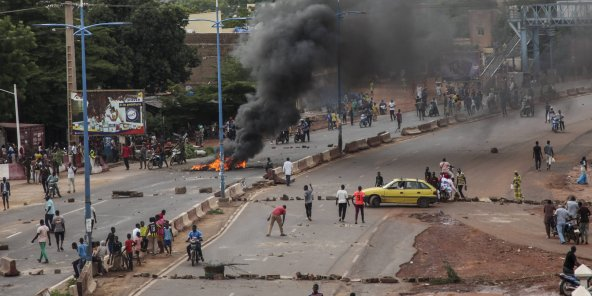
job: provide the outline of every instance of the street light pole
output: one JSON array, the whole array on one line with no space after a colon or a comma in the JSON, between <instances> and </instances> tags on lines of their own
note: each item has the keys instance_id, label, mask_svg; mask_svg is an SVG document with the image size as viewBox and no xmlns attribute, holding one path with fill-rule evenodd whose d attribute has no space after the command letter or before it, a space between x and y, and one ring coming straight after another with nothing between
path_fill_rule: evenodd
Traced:
<instances>
[{"instance_id":1,"label":"street light pole","mask_svg":"<svg viewBox=\"0 0 592 296\"><path fill-rule=\"evenodd\" d=\"M223 130L223 120L222 95L221 72L221 67L220 34L220 26L221 24L219 18L219 2L220 1L216 0L216 37L217 59L217 84L218 92L218 127L219 147L220 169L219 175L220 181L220 190L221 194L220 197L222 200L226 200L225 193L225 188L224 169L225 163L223 139L224 141Z\"/></svg>"},{"instance_id":2,"label":"street light pole","mask_svg":"<svg viewBox=\"0 0 592 296\"><path fill-rule=\"evenodd\" d=\"M2 91L6 93L11 94L14 96L15 109L15 113L17 138L17 146L18 152L17 150L17 155L20 154L21 148L21 144L20 123L19 116L18 103L17 88L16 84L13 84L13 92L8 91L3 89L0 89L0 91Z\"/></svg>"},{"instance_id":3,"label":"street light pole","mask_svg":"<svg viewBox=\"0 0 592 296\"><path fill-rule=\"evenodd\" d=\"M76 29L73 35L80 35L81 39L81 68L82 84L83 100L82 104L83 114L83 139L84 147L85 199L85 220L86 240L88 244L87 249L87 262L91 262L92 258L92 222L91 203L90 180L91 168L90 159L88 123L88 112L86 70L85 37L93 34L88 29L101 26L117 26L131 24L126 22L118 22L100 23L86 26L84 22L84 5L83 0L80 0L80 25L76 26L69 24L40 24L35 26L52 27L62 27Z\"/></svg>"},{"instance_id":4,"label":"street light pole","mask_svg":"<svg viewBox=\"0 0 592 296\"><path fill-rule=\"evenodd\" d=\"M340 6L340 1L338 0L337 3L337 73L338 95L338 114L343 120L342 107L341 81L341 35L341 18L342 18ZM338 128L338 145L340 153L343 149L342 134L342 126L345 122L341 122Z\"/></svg>"},{"instance_id":5,"label":"street light pole","mask_svg":"<svg viewBox=\"0 0 592 296\"><path fill-rule=\"evenodd\" d=\"M220 20L219 11L219 1L216 0L216 20L214 21L206 19L188 19L187 22L200 21L213 23L213 25L216 29L216 39L217 61L217 79L218 101L218 126L219 148L219 153L220 165L219 169L220 189L220 200L226 200L225 193L225 182L224 173L225 161L223 140L224 142L223 125L224 125L223 118L222 84L221 71L221 59L220 36L220 29L225 21L236 20L246 20L251 19L241 17L224 19Z\"/></svg>"}]
</instances>

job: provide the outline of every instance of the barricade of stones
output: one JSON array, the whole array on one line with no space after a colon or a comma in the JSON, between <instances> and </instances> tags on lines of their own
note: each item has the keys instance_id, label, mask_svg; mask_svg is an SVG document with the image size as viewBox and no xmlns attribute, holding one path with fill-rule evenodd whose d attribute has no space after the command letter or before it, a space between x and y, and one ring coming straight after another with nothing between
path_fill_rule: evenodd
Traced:
<instances>
[{"instance_id":1,"label":"barricade of stones","mask_svg":"<svg viewBox=\"0 0 592 296\"><path fill-rule=\"evenodd\" d=\"M135 191L112 191L112 197L113 199L126 198L132 198L143 197L143 192Z\"/></svg>"},{"instance_id":2,"label":"barricade of stones","mask_svg":"<svg viewBox=\"0 0 592 296\"><path fill-rule=\"evenodd\" d=\"M399 283L399 280L393 277L389 276L359 279L353 279L334 274L329 275L325 275L303 274L298 272L293 276L284 276L277 274L260 275L258 274L248 274L232 275L228 274L213 278L207 278L206 276L184 275L180 275L174 274L167 278L172 279L194 279L233 280L238 279L245 280L263 280L267 281L284 280L311 281L337 281L350 282L373 283L392 284ZM144 273L138 273L133 275L136 277L149 277L158 278L158 276L154 274Z\"/></svg>"}]
</instances>

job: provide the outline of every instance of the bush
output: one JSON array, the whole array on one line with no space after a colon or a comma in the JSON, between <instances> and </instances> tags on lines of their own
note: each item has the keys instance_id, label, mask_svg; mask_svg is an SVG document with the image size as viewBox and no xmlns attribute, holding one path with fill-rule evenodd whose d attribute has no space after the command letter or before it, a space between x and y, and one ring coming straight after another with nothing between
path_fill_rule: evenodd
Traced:
<instances>
[{"instance_id":1,"label":"bush","mask_svg":"<svg viewBox=\"0 0 592 296\"><path fill-rule=\"evenodd\" d=\"M205 148L206 154L207 156L212 155L216 153L215 149L212 147L207 147Z\"/></svg>"},{"instance_id":2,"label":"bush","mask_svg":"<svg viewBox=\"0 0 592 296\"><path fill-rule=\"evenodd\" d=\"M195 148L192 144L186 143L185 146L185 153L186 159L189 159L197 157L196 153L196 149Z\"/></svg>"}]
</instances>

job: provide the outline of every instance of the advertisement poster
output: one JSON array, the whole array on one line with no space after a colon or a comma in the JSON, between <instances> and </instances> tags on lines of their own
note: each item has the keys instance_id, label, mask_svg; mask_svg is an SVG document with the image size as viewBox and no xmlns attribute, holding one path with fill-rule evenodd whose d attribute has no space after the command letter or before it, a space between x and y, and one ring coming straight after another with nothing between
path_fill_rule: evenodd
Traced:
<instances>
[{"instance_id":1,"label":"advertisement poster","mask_svg":"<svg viewBox=\"0 0 592 296\"><path fill-rule=\"evenodd\" d=\"M136 90L98 90L96 91L88 91L87 95L88 105L88 126L90 135L140 135L145 134L144 105L143 92ZM74 134L83 134L83 128L82 92L71 93L72 123L72 130Z\"/></svg>"}]
</instances>

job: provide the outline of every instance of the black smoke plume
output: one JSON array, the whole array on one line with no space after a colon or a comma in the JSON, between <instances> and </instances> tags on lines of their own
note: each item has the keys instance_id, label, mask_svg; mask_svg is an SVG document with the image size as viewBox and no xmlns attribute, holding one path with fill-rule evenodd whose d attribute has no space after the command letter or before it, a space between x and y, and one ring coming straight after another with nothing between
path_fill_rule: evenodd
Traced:
<instances>
[{"instance_id":1,"label":"black smoke plume","mask_svg":"<svg viewBox=\"0 0 592 296\"><path fill-rule=\"evenodd\" d=\"M296 100L313 87L313 72L335 64L334 50L336 21L334 12L330 7L311 0L285 1L265 4L256 10L254 21L257 25L244 44L240 45L235 53L245 67L251 69L251 73L257 82L257 91L255 95L248 97L248 102L240 107L236 119L238 130L232 156L235 161L246 160L253 157L262 150L264 137L276 135L280 131L297 122L300 116L296 106Z\"/></svg>"},{"instance_id":2,"label":"black smoke plume","mask_svg":"<svg viewBox=\"0 0 592 296\"><path fill-rule=\"evenodd\" d=\"M314 105L333 105L337 96L335 82L337 27L337 0L278 0L273 3L264 4L257 8L252 24L253 31L239 46L235 53L245 67L249 69L257 82L257 94L248 98L248 102L240 107L236 119L238 128L236 142L229 146L235 160L245 160L253 157L262 150L264 137L276 136L280 131L296 123L300 117L296 105L296 100L302 97L306 101L316 101ZM493 1L487 0L341 0L341 11L355 10L366 13L346 15L341 22L341 40L343 88L345 94L350 87L367 85L378 77L397 79L404 78L408 81L426 74L426 69L451 51L457 27L462 27L463 23L458 21L458 15L467 15L459 9L467 9L469 2L479 6ZM318 73L330 73L320 78ZM325 90L336 90L332 94Z\"/></svg>"}]
</instances>

